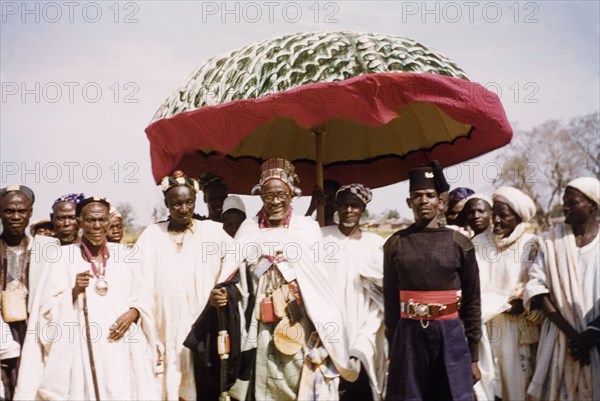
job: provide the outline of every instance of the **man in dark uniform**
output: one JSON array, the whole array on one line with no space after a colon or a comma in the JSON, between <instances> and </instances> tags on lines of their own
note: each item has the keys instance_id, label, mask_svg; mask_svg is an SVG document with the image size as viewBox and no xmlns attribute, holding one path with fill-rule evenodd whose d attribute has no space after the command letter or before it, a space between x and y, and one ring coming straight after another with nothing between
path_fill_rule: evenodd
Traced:
<instances>
[{"instance_id":1,"label":"man in dark uniform","mask_svg":"<svg viewBox=\"0 0 600 401\"><path fill-rule=\"evenodd\" d=\"M474 248L470 240L458 232L440 225L437 218L439 202L433 168L426 167L410 170L410 196L406 201L413 212L416 223L392 235L384 246L384 291L386 335L390 346L390 362L386 400L473 400L473 383L479 380L477 346L481 336L481 322L479 277Z\"/></svg>"}]
</instances>

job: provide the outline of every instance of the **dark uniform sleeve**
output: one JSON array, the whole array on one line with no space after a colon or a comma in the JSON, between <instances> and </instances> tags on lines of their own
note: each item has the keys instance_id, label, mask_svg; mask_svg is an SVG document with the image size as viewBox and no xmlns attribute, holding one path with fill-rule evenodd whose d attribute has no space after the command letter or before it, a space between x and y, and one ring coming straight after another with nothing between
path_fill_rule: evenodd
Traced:
<instances>
[{"instance_id":1,"label":"dark uniform sleeve","mask_svg":"<svg viewBox=\"0 0 600 401\"><path fill-rule=\"evenodd\" d=\"M385 333L389 346L391 347L396 326L400 317L400 308L399 293L397 287L397 276L392 257L393 253L396 252L397 240L397 236L392 236L386 243L384 246L384 272L383 276Z\"/></svg>"},{"instance_id":2,"label":"dark uniform sleeve","mask_svg":"<svg viewBox=\"0 0 600 401\"><path fill-rule=\"evenodd\" d=\"M463 324L471 356L473 362L478 361L478 344L482 335L481 308L480 291L479 272L474 248L470 240L461 235L462 238L454 238L462 249L463 257L463 264L459 274L461 282L462 299L459 314Z\"/></svg>"}]
</instances>

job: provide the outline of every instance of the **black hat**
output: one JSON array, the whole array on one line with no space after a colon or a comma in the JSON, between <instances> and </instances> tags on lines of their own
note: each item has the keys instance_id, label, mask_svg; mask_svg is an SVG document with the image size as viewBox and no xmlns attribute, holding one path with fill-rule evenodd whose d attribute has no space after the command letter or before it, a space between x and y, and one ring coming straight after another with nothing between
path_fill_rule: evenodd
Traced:
<instances>
[{"instance_id":1,"label":"black hat","mask_svg":"<svg viewBox=\"0 0 600 401\"><path fill-rule=\"evenodd\" d=\"M450 186L447 182L443 173L443 169L442 168L437 160L432 160L429 165L433 168L436 190L439 193L449 192Z\"/></svg>"},{"instance_id":2,"label":"black hat","mask_svg":"<svg viewBox=\"0 0 600 401\"><path fill-rule=\"evenodd\" d=\"M429 189L433 189L437 191L435 183L435 175L433 169L430 167L420 167L418 168L414 168L409 170L409 191L411 192L416 190Z\"/></svg>"},{"instance_id":3,"label":"black hat","mask_svg":"<svg viewBox=\"0 0 600 401\"><path fill-rule=\"evenodd\" d=\"M103 204L109 211L110 209L110 204L106 199L94 196L83 199L76 206L76 216L79 217L84 207L90 204L95 202Z\"/></svg>"}]
</instances>

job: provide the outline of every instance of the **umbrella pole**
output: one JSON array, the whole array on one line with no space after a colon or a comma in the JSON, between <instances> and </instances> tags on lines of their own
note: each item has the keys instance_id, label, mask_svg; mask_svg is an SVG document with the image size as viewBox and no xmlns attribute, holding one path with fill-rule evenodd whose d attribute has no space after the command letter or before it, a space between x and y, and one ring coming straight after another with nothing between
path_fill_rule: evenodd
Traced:
<instances>
[{"instance_id":1,"label":"umbrella pole","mask_svg":"<svg viewBox=\"0 0 600 401\"><path fill-rule=\"evenodd\" d=\"M315 131L316 149L316 184L323 192L324 188L323 163L323 138L324 132ZM320 226L324 226L324 204L320 202L317 206L317 220Z\"/></svg>"},{"instance_id":2,"label":"umbrella pole","mask_svg":"<svg viewBox=\"0 0 600 401\"><path fill-rule=\"evenodd\" d=\"M96 401L100 401L99 390L93 353L90 331L89 317L88 313L87 300L87 295L85 290L83 293L83 310L85 323L87 346L88 344L89 358L91 367L91 371L93 382Z\"/></svg>"}]
</instances>

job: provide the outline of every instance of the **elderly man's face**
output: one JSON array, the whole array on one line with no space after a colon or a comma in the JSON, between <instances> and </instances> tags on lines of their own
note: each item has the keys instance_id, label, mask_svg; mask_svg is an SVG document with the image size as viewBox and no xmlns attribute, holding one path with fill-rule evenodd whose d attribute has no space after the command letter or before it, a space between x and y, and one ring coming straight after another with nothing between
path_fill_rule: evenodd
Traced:
<instances>
[{"instance_id":1,"label":"elderly man's face","mask_svg":"<svg viewBox=\"0 0 600 401\"><path fill-rule=\"evenodd\" d=\"M591 216L595 216L597 212L597 207L580 191L571 187L567 187L563 196L563 203L562 208L565 219L565 223L570 224L581 224L586 222Z\"/></svg>"},{"instance_id":2,"label":"elderly man's face","mask_svg":"<svg viewBox=\"0 0 600 401\"><path fill-rule=\"evenodd\" d=\"M14 192L10 192L0 199L0 215L4 231L11 236L20 236L24 235L25 231L29 224L32 213L32 205L29 199L21 192L16 191Z\"/></svg>"},{"instance_id":3,"label":"elderly man's face","mask_svg":"<svg viewBox=\"0 0 600 401\"><path fill-rule=\"evenodd\" d=\"M494 225L493 229L493 233L504 238L508 237L521 222L521 218L512 210L508 204L501 202L495 201L492 210L493 221Z\"/></svg>"},{"instance_id":4,"label":"elderly man's face","mask_svg":"<svg viewBox=\"0 0 600 401\"><path fill-rule=\"evenodd\" d=\"M270 221L280 221L284 219L290 207L292 198L289 187L281 181L277 180L272 180L261 187L261 198Z\"/></svg>"},{"instance_id":5,"label":"elderly man's face","mask_svg":"<svg viewBox=\"0 0 600 401\"><path fill-rule=\"evenodd\" d=\"M76 217L76 205L72 202L60 202L53 206L53 212L51 216L55 232L55 236L60 240L62 244L69 244L75 241L78 235L79 227Z\"/></svg>"},{"instance_id":6,"label":"elderly man's face","mask_svg":"<svg viewBox=\"0 0 600 401\"><path fill-rule=\"evenodd\" d=\"M491 222L492 210L490 206L486 201L479 199L471 199L466 203L464 208L467 225L470 226L474 231L476 235L484 231L490 226Z\"/></svg>"},{"instance_id":7,"label":"elderly man's face","mask_svg":"<svg viewBox=\"0 0 600 401\"><path fill-rule=\"evenodd\" d=\"M109 220L109 230L107 235L107 239L109 242L120 243L123 237L124 232L123 223L123 219L118 216L112 216Z\"/></svg>"},{"instance_id":8,"label":"elderly man's face","mask_svg":"<svg viewBox=\"0 0 600 401\"><path fill-rule=\"evenodd\" d=\"M171 222L172 223L178 226L187 226L190 224L195 208L196 197L194 192L191 188L183 186L179 186L171 189L167 192L165 199L165 203L170 212Z\"/></svg>"},{"instance_id":9,"label":"elderly man's face","mask_svg":"<svg viewBox=\"0 0 600 401\"><path fill-rule=\"evenodd\" d=\"M103 244L107 235L109 227L109 209L104 205L96 201L85 206L82 210L79 219L79 224L82 230L84 236L93 246L99 246Z\"/></svg>"},{"instance_id":10,"label":"elderly man's face","mask_svg":"<svg viewBox=\"0 0 600 401\"><path fill-rule=\"evenodd\" d=\"M338 216L342 225L346 227L353 227L359 224L360 219L365 208L364 204L359 197L352 193L348 192L340 192L336 201Z\"/></svg>"}]
</instances>

